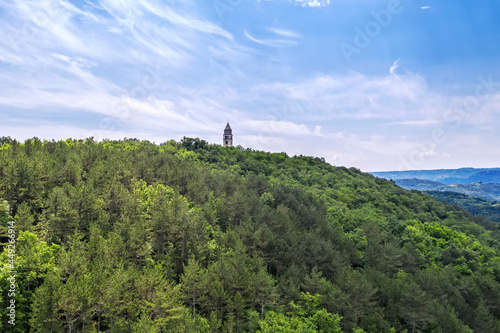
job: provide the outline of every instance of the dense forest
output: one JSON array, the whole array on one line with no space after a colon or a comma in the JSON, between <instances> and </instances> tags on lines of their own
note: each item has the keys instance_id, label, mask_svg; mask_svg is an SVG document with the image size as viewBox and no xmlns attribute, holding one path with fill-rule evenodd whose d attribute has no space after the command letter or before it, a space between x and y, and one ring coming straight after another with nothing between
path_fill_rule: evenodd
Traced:
<instances>
[{"instance_id":1,"label":"dense forest","mask_svg":"<svg viewBox=\"0 0 500 333\"><path fill-rule=\"evenodd\" d=\"M455 206L437 201L428 194L402 189L390 181L378 178L353 168L335 167L318 158L263 152L237 147L220 147L198 139L184 138L181 142L169 141L159 145L134 139L98 142L92 140L42 141L36 138L21 143L5 137L0 140L0 253L1 332L435 332L500 332L500 233L498 224L481 217L476 217ZM9 323L8 309L11 267L15 262L15 326ZM12 225L15 231L15 256L7 246Z\"/></svg>"},{"instance_id":2,"label":"dense forest","mask_svg":"<svg viewBox=\"0 0 500 333\"><path fill-rule=\"evenodd\" d=\"M431 195L438 200L442 201L459 206L465 209L471 213L475 215L481 215L485 217L494 222L500 223L500 202L496 201L490 201L479 198L469 196L464 194L452 192L430 191L425 192Z\"/></svg>"}]
</instances>

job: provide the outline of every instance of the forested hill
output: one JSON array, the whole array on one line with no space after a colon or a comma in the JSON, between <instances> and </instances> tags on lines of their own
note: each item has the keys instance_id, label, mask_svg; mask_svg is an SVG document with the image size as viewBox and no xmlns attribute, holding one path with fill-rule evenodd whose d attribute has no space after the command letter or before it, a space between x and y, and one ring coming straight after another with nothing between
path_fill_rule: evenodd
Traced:
<instances>
[{"instance_id":1,"label":"forested hill","mask_svg":"<svg viewBox=\"0 0 500 333\"><path fill-rule=\"evenodd\" d=\"M393 183L353 169L332 166L317 158L266 153L238 147L227 148L188 138L159 145L137 140L95 142L91 139L51 142L32 139L21 144L4 137L0 142L0 203L1 243L6 243L7 227L14 224L16 229L16 319L14 328L8 323L9 253L5 245L1 256L0 287L2 295L0 332L427 332L500 332L500 233L497 224L471 215L456 207L439 202L426 194L404 190Z\"/></svg>"},{"instance_id":2,"label":"forested hill","mask_svg":"<svg viewBox=\"0 0 500 333\"><path fill-rule=\"evenodd\" d=\"M452 204L457 205L465 209L471 213L475 215L480 215L485 217L494 222L500 223L500 202L496 201L489 201L479 198L473 197L466 195L454 192L438 191L427 191L427 193L431 195L438 200L443 201Z\"/></svg>"}]
</instances>

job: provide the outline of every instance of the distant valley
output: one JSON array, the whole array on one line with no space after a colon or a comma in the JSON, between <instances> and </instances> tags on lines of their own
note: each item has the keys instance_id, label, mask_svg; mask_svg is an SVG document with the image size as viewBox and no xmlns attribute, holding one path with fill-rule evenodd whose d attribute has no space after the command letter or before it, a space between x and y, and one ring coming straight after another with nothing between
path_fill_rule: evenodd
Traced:
<instances>
[{"instance_id":1,"label":"distant valley","mask_svg":"<svg viewBox=\"0 0 500 333\"><path fill-rule=\"evenodd\" d=\"M476 215L482 215L496 222L500 222L500 207L498 203L500 199L500 168L481 169L469 168L463 168L459 169L422 170L408 171L372 172L372 174L377 177L393 180L396 184L406 189L413 190L425 191L440 201L445 200L450 203L458 205Z\"/></svg>"},{"instance_id":2,"label":"distant valley","mask_svg":"<svg viewBox=\"0 0 500 333\"><path fill-rule=\"evenodd\" d=\"M480 169L472 168L461 168L459 169L449 169L427 170L396 171L380 172L371 172L374 176L387 179L391 179L396 181L402 179L413 179L426 180L449 185L460 184L466 184L482 182L483 183L500 183L500 168L484 168Z\"/></svg>"},{"instance_id":3,"label":"distant valley","mask_svg":"<svg viewBox=\"0 0 500 333\"><path fill-rule=\"evenodd\" d=\"M483 169L465 168L459 169L422 170L406 171L372 172L372 174L377 177L393 180L398 185L406 189L425 191L443 191L459 193L491 201L495 201L500 200L500 168Z\"/></svg>"},{"instance_id":4,"label":"distant valley","mask_svg":"<svg viewBox=\"0 0 500 333\"><path fill-rule=\"evenodd\" d=\"M490 201L454 192L426 191L424 191L431 195L436 199L440 201L445 201L451 204L459 206L465 209L474 215L481 215L489 219L494 222L500 223L500 201Z\"/></svg>"},{"instance_id":5,"label":"distant valley","mask_svg":"<svg viewBox=\"0 0 500 333\"><path fill-rule=\"evenodd\" d=\"M437 182L415 179L400 179L395 181L396 184L406 189L413 189L423 191L438 191L455 192L491 201L495 201L500 200L500 183L482 183L456 184L448 185Z\"/></svg>"}]
</instances>

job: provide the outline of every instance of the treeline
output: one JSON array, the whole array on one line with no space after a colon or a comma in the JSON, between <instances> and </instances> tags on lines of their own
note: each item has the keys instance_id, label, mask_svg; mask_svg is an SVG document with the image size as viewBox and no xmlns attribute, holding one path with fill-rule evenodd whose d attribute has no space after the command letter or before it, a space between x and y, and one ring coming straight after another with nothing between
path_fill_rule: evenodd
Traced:
<instances>
[{"instance_id":1,"label":"treeline","mask_svg":"<svg viewBox=\"0 0 500 333\"><path fill-rule=\"evenodd\" d=\"M0 283L2 295L0 331L11 332L441 332L500 332L500 234L497 223L469 216L456 207L438 202L428 195L404 190L392 183L352 169L331 166L319 158L266 153L240 147L225 148L197 139L184 138L181 142L170 141L159 145L133 139L98 142L92 140L41 141L35 138L22 143L4 137L0 141L0 243L5 244L7 223L12 220L16 228L16 326L9 326L7 314L9 277L8 250L2 245Z\"/></svg>"}]
</instances>

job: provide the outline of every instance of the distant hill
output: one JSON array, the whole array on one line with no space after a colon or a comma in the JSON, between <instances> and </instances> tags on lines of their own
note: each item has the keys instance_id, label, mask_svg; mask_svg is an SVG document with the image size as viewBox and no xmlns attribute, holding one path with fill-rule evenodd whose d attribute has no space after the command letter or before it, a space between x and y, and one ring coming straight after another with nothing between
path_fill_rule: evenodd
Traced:
<instances>
[{"instance_id":1,"label":"distant hill","mask_svg":"<svg viewBox=\"0 0 500 333\"><path fill-rule=\"evenodd\" d=\"M463 168L459 169L418 170L402 171L376 172L371 173L377 177L393 180L398 185L406 189L425 191L445 191L458 193L491 201L495 201L500 200L500 168L481 169L469 168Z\"/></svg>"},{"instance_id":2,"label":"distant hill","mask_svg":"<svg viewBox=\"0 0 500 333\"><path fill-rule=\"evenodd\" d=\"M428 190L436 190L436 191L440 188L447 186L445 184L433 181L413 178L411 179L398 179L394 181L397 185L402 187L406 189L413 190L427 191Z\"/></svg>"},{"instance_id":3,"label":"distant hill","mask_svg":"<svg viewBox=\"0 0 500 333\"><path fill-rule=\"evenodd\" d=\"M384 172L371 172L374 176L382 178L395 180L404 179L418 179L438 182L449 185L456 184L465 184L481 182L484 183L500 183L500 168L483 168L479 169L471 168L462 168L458 169L449 169L427 170L394 171Z\"/></svg>"},{"instance_id":4,"label":"distant hill","mask_svg":"<svg viewBox=\"0 0 500 333\"><path fill-rule=\"evenodd\" d=\"M442 191L459 193L474 197L480 198L485 200L494 201L500 200L500 183L485 183L455 184L449 185L433 181L418 179L399 179L394 181L397 185L409 190L430 191Z\"/></svg>"},{"instance_id":5,"label":"distant hill","mask_svg":"<svg viewBox=\"0 0 500 333\"><path fill-rule=\"evenodd\" d=\"M494 170L486 170L479 172L468 178L469 181L472 182L494 183L500 183L500 170L492 169Z\"/></svg>"},{"instance_id":6,"label":"distant hill","mask_svg":"<svg viewBox=\"0 0 500 333\"><path fill-rule=\"evenodd\" d=\"M500 222L500 202L496 201L493 202L478 198L473 197L459 193L443 191L425 191L436 199L440 201L445 201L451 204L459 206L467 210L471 213L475 215L481 215L495 222Z\"/></svg>"},{"instance_id":7,"label":"distant hill","mask_svg":"<svg viewBox=\"0 0 500 333\"><path fill-rule=\"evenodd\" d=\"M448 185L440 191L448 191L460 193L475 197L481 198L486 200L495 201L500 200L500 184L496 183L483 183L479 182L480 183L461 184L453 185Z\"/></svg>"}]
</instances>

